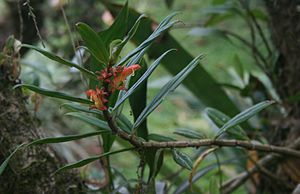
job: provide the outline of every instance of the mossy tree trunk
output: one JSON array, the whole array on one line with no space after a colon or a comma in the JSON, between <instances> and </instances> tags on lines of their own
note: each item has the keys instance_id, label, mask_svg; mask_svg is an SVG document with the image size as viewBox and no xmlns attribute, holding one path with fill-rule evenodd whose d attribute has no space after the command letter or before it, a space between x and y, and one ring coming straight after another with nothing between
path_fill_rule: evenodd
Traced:
<instances>
[{"instance_id":1,"label":"mossy tree trunk","mask_svg":"<svg viewBox=\"0 0 300 194\"><path fill-rule=\"evenodd\" d=\"M285 110L285 115L281 118L277 120L275 125L270 128L270 133L268 133L268 137L271 141L272 144L286 146L290 145L300 138L300 100L299 102L300 90L300 22L299 1L285 0L266 0L265 2L270 18L269 22L271 31L272 39L276 48L279 52L279 56L275 68L273 69L273 81L275 86L282 101L282 104ZM300 160L285 158L277 165L268 166L268 169L274 173L278 177L282 178L287 182L296 186L296 185L300 183ZM285 187L285 183L279 184L274 183L271 179L263 179L259 187L262 190L259 192L276 193L291 193L291 191Z\"/></svg>"},{"instance_id":2,"label":"mossy tree trunk","mask_svg":"<svg viewBox=\"0 0 300 194\"><path fill-rule=\"evenodd\" d=\"M0 177L0 194L21 194L64 193L77 193L73 191L78 191L79 181L78 177L74 173L70 172L62 174L53 175L53 172L63 165L63 163L48 146L34 146L30 148L20 150L11 160L8 167ZM13 89L14 85L18 82L18 77L19 67L17 54L13 50L13 48L6 47L1 54L0 59L0 164L4 161L7 156L11 153L14 148L22 143L31 141L42 137L41 136L33 119L27 110L25 105L26 101L20 88Z\"/></svg>"}]
</instances>

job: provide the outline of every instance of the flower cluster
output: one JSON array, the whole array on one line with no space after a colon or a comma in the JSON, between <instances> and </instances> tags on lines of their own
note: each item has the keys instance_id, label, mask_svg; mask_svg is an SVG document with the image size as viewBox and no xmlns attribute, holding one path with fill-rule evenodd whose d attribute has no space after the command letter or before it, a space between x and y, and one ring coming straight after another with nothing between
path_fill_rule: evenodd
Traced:
<instances>
[{"instance_id":1,"label":"flower cluster","mask_svg":"<svg viewBox=\"0 0 300 194\"><path fill-rule=\"evenodd\" d=\"M101 110L107 110L106 102L107 104L108 100L108 98L110 94L117 90L125 90L126 80L127 77L133 74L137 70L141 68L141 66L137 64L135 64L128 67L119 66L117 67L110 67L106 68L99 72L95 72L100 75L96 78L102 83L103 87L101 89L97 88L95 90L91 89L87 91L86 92L87 95L94 104L91 108L95 108Z\"/></svg>"},{"instance_id":2,"label":"flower cluster","mask_svg":"<svg viewBox=\"0 0 300 194\"><path fill-rule=\"evenodd\" d=\"M106 99L107 95L107 91L106 93L103 89L96 88L95 90L90 89L86 91L86 95L90 98L90 100L94 102L94 105L90 107L93 108L95 108L101 110L107 110L107 108L105 104L106 104L108 100Z\"/></svg>"}]
</instances>

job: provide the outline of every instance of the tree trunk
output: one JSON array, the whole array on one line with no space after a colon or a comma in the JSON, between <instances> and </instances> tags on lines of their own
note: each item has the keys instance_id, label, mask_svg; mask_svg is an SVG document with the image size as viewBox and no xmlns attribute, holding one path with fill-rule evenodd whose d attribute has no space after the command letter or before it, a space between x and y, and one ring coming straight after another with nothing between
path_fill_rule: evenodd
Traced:
<instances>
[{"instance_id":1,"label":"tree trunk","mask_svg":"<svg viewBox=\"0 0 300 194\"><path fill-rule=\"evenodd\" d=\"M282 101L282 104L285 110L286 114L283 119L278 121L272 134L271 143L279 145L288 146L297 140L300 136L300 105L299 101L300 83L300 60L299 56L300 52L300 22L299 1L285 0L266 0L266 6L270 16L270 25L272 37L275 46L279 52L279 57L276 65L276 69L274 69L274 84ZM300 180L300 167L299 169L300 160L286 158L277 166L272 166L268 169L277 175L277 176L285 179L286 181L295 185L299 184ZM270 181L263 180L259 186L268 193L290 193L292 192L284 187L284 182L280 185Z\"/></svg>"},{"instance_id":2,"label":"tree trunk","mask_svg":"<svg viewBox=\"0 0 300 194\"><path fill-rule=\"evenodd\" d=\"M8 167L0 177L0 194L15 194L56 193L77 193L73 191L78 191L79 181L78 177L71 172L69 172L62 174L53 175L53 172L63 165L61 160L57 157L51 148L47 146L35 146L18 151L17 153L11 160ZM7 156L11 153L14 148L22 143L31 141L40 138L41 136L31 116L25 106L25 100L20 88L12 89L18 80L19 65L17 55L11 46L9 46L4 48L3 53L0 53L0 138L1 145L0 148L0 164L4 161Z\"/></svg>"}]
</instances>

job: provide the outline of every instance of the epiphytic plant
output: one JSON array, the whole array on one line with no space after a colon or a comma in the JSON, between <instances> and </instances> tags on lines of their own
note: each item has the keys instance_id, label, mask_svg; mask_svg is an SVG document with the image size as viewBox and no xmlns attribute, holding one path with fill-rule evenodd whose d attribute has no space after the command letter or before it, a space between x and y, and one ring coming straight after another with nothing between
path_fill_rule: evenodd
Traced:
<instances>
[{"instance_id":1,"label":"epiphytic plant","mask_svg":"<svg viewBox=\"0 0 300 194\"><path fill-rule=\"evenodd\" d=\"M289 155L295 157L300 157L300 153L291 149L272 146L250 141L246 134L239 125L275 102L266 100L251 107L232 118L215 109L210 108L206 110L207 115L220 130L215 137L208 139L197 131L186 129L178 129L175 133L189 139L185 141L180 141L157 134L149 134L146 122L147 117L159 106L168 94L175 90L188 75L196 68L202 56L200 55L191 61L168 82L161 89L155 96L150 103L146 104L147 79L164 58L174 49L166 51L148 67L144 58L145 53L158 37L171 28L177 21L172 20L176 14L172 14L166 17L148 37L134 49L122 58L120 56L122 49L135 34L145 15L140 16L127 31L128 8L126 4L113 23L107 30L97 33L85 23L77 23L78 32L85 43L84 49L90 54L91 62L87 67L71 62L52 53L31 45L21 45L25 47L30 48L59 63L77 69L88 79L89 85L85 92L89 99L76 97L60 92L52 91L27 84L22 84L15 86L26 88L40 94L70 101L62 106L73 111L66 114L73 116L97 127L98 131L77 135L41 139L25 144L20 145L2 164L0 168L0 174L2 173L12 157L18 149L40 144L65 142L93 136L101 135L104 153L84 159L75 163L64 166L57 170L56 173L69 169L81 167L99 159L105 164L111 180L113 175L109 161L109 155L130 151L136 151L140 160L138 179L136 186L137 191L153 191L155 178L163 163L164 151L171 150L174 161L182 167L191 171L189 181L190 185L194 182L198 167L205 157L221 147L238 147L255 150ZM195 161L187 154L178 150L186 147L202 147L207 150L197 156ZM123 104L128 98L134 117L134 124L122 114ZM112 146L118 136L129 143L124 149L111 151ZM145 180L144 169L147 164L149 168L148 176ZM110 188L114 188L114 182L110 180ZM216 188L222 188L221 182Z\"/></svg>"}]
</instances>

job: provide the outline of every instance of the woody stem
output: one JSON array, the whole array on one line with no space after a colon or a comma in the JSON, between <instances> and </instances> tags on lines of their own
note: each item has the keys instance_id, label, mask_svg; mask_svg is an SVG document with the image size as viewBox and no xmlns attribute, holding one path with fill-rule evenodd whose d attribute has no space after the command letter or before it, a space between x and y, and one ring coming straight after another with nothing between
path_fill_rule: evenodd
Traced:
<instances>
[{"instance_id":1,"label":"woody stem","mask_svg":"<svg viewBox=\"0 0 300 194\"><path fill-rule=\"evenodd\" d=\"M137 148L145 148L143 149L152 148L180 148L195 147L197 148L206 146L210 147L214 146L225 147L239 147L244 148L250 150L254 150L266 152L270 152L293 157L300 158L300 151L295 150L290 148L270 145L266 144L263 144L251 141L230 140L208 139L204 139L189 141L178 141L156 142L149 142L141 141L137 136L128 134L119 128L111 114L107 110L103 112L106 120L113 133L125 140L129 142ZM300 144L300 139L299 142Z\"/></svg>"}]
</instances>

